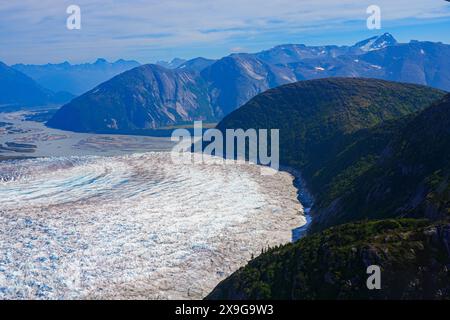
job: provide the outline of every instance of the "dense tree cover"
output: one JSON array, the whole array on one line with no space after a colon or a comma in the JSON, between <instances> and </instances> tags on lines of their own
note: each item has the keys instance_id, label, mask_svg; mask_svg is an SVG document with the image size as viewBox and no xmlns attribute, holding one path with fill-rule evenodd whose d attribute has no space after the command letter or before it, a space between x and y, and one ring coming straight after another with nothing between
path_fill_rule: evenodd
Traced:
<instances>
[{"instance_id":1,"label":"dense tree cover","mask_svg":"<svg viewBox=\"0 0 450 320\"><path fill-rule=\"evenodd\" d=\"M300 170L315 198L313 221L308 235L297 243L271 249L249 263L220 284L207 298L214 299L436 299L450 298L450 277L448 271L450 260L450 139L450 95L429 88L367 79L327 79L297 83L271 90L257 97L222 121L218 128L280 128L280 149L282 162ZM375 264L382 268L382 290L368 290L366 284L366 267Z\"/></svg>"},{"instance_id":2,"label":"dense tree cover","mask_svg":"<svg viewBox=\"0 0 450 320\"><path fill-rule=\"evenodd\" d=\"M384 218L391 216L401 216L407 213L392 211L392 205L384 208L383 204L389 204L398 194L388 192L385 199L368 200L364 202L366 196L371 192L370 188L379 172L386 170L385 165L379 166L387 161L395 166L398 160L389 158L388 146L393 147L393 140L398 136L408 136L403 131L410 127L417 114L444 96L444 92L422 86L369 79L333 78L299 82L270 90L256 97L242 107L225 118L218 126L222 131L228 128L255 128L280 129L280 158L282 163L299 169L316 200L312 211L313 215L322 215L316 219L314 228L321 229L328 226L365 217ZM423 126L430 121L423 123L415 126ZM362 202L367 203L367 207L362 207Z\"/></svg>"},{"instance_id":3,"label":"dense tree cover","mask_svg":"<svg viewBox=\"0 0 450 320\"><path fill-rule=\"evenodd\" d=\"M450 223L429 224L426 220L406 219L385 220L353 223L331 228L304 238L296 243L274 248L264 253L236 272L217 286L207 299L438 299L450 296L450 275L447 268L450 262L450 254L448 247L450 236ZM381 290L368 290L366 282L369 276L366 271L369 265L378 265L381 269Z\"/></svg>"}]
</instances>

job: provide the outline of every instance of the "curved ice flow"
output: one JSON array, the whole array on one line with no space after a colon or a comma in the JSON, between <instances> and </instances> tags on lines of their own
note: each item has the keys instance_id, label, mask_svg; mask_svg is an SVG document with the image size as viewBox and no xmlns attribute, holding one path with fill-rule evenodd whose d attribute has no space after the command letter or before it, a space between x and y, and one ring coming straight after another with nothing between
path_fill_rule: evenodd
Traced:
<instances>
[{"instance_id":1,"label":"curved ice flow","mask_svg":"<svg viewBox=\"0 0 450 320\"><path fill-rule=\"evenodd\" d=\"M258 166L247 164L228 164L178 165L172 163L168 153L149 153L108 158L98 157L48 158L0 164L0 298L40 298L45 299L70 298L200 298L207 294L220 280L247 262L252 254L256 255L265 247L288 242L291 236L291 230L304 222L290 174L279 173L274 176L261 176Z\"/></svg>"},{"instance_id":2,"label":"curved ice flow","mask_svg":"<svg viewBox=\"0 0 450 320\"><path fill-rule=\"evenodd\" d=\"M0 197L4 200L1 205L5 208L11 207L16 208L24 205L28 207L33 204L57 204L63 202L69 202L92 197L102 197L106 199L118 195L125 198L129 198L138 194L143 194L158 182L160 186L163 186L164 173L158 168L150 167L138 157L128 156L129 157L116 158L114 162L109 158L94 157L86 158L75 157L71 158L64 158L44 159L37 161L27 161L19 164L11 163L5 165L0 176Z\"/></svg>"}]
</instances>

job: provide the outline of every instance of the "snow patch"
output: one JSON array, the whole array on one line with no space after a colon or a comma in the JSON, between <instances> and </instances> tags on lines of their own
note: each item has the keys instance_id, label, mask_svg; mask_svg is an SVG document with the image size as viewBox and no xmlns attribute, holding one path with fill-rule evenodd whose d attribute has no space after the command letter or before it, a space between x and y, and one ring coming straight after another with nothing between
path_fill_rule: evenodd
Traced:
<instances>
[{"instance_id":1,"label":"snow patch","mask_svg":"<svg viewBox=\"0 0 450 320\"><path fill-rule=\"evenodd\" d=\"M264 80L265 78L257 73L253 68L253 66L249 63L245 61L241 61L240 63L241 65L249 76L256 80Z\"/></svg>"}]
</instances>

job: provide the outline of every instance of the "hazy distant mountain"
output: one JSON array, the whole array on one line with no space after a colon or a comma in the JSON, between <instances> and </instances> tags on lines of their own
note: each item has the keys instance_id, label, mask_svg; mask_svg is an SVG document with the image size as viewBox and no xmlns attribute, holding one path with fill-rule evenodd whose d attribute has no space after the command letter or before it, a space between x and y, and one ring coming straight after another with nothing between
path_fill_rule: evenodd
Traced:
<instances>
[{"instance_id":1,"label":"hazy distant mountain","mask_svg":"<svg viewBox=\"0 0 450 320\"><path fill-rule=\"evenodd\" d=\"M61 92L55 93L41 86L28 76L12 68L1 62L0 63L0 106L15 106L19 107L26 106L37 106L51 104L59 104L68 102L73 96L68 93Z\"/></svg>"},{"instance_id":2,"label":"hazy distant mountain","mask_svg":"<svg viewBox=\"0 0 450 320\"><path fill-rule=\"evenodd\" d=\"M309 59L314 59L335 58L341 56L358 55L370 51L377 50L396 45L398 43L391 34L387 33L380 36L375 36L357 43L352 46L338 46L334 45L320 46L308 46L301 44L288 44L277 46L271 49L254 54L257 58L269 63L278 64L284 64L295 63Z\"/></svg>"},{"instance_id":3,"label":"hazy distant mountain","mask_svg":"<svg viewBox=\"0 0 450 320\"><path fill-rule=\"evenodd\" d=\"M67 62L58 64L32 65L16 64L11 67L27 75L44 87L56 92L61 91L69 92L75 95L78 95L88 91L101 83L110 79L116 75L140 65L137 61L118 60L112 63L102 59L97 59L95 63L88 63L73 65Z\"/></svg>"},{"instance_id":4,"label":"hazy distant mountain","mask_svg":"<svg viewBox=\"0 0 450 320\"><path fill-rule=\"evenodd\" d=\"M333 77L359 77L383 79L427 85L450 91L450 62L447 58L450 54L450 45L439 43L413 41L407 44L399 44L389 33L377 37L374 37L350 46L327 46L281 45L268 50L253 54L233 54L218 60L211 60L200 58L182 62L178 67L169 69L161 67L160 72L173 75L186 80L181 89L176 86L163 87L167 84L162 78L158 80L140 79L146 83L145 87L139 88L141 94L152 96L157 92L165 91L173 100L161 100L143 99L140 106L149 121L136 121L125 113L123 121L116 120L121 126L114 126L115 130L147 129L198 119L219 120L263 91L285 84L303 80ZM108 109L126 105L127 101L133 100L136 105L140 103L136 96L136 88L129 86L121 90L121 95L117 97L116 86L101 85L105 88L112 88L93 95L93 90L64 108L76 108L80 101L92 104L84 107L91 113L98 112L106 116L101 120L115 118L104 113L106 108L94 102L100 99L108 105ZM86 123L79 126L77 130L95 131L104 125L91 123L86 127ZM51 122L53 126L62 128L62 115L58 115L59 120ZM184 92L189 91L191 97L187 102L184 94L178 94L180 90ZM157 109L170 110L177 106L175 111L169 114ZM147 72L135 72L140 76L147 76ZM139 68L154 69L151 65ZM91 117L87 113L79 117ZM202 105L194 106L201 101ZM76 122L71 126L78 127Z\"/></svg>"}]
</instances>

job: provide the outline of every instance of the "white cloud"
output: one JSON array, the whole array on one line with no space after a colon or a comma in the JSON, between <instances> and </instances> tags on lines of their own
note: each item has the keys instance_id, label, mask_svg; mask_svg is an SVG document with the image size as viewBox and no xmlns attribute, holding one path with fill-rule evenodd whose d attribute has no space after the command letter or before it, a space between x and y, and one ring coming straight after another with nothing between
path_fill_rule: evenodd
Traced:
<instances>
[{"instance_id":1,"label":"white cloud","mask_svg":"<svg viewBox=\"0 0 450 320\"><path fill-rule=\"evenodd\" d=\"M247 47L246 41L261 41L267 33L278 33L283 34L305 32L311 32L311 28L332 29L340 28L347 21L366 21L366 8L374 1L334 0L319 1L315 0L275 0L271 1L249 0L167 0L163 1L147 0L118 1L114 0L63 0L23 0L19 2L0 2L0 47L9 51L0 53L0 59L13 62L21 60L45 62L54 59L70 59L81 60L95 56L127 56L127 54L149 61L159 52L177 52L182 48L192 48L209 45L218 47L227 42L226 48L235 47ZM386 21L398 20L412 18L427 19L450 16L449 4L444 1L417 0L412 3L407 0L377 0L376 4L382 8L382 18ZM80 5L82 12L82 31L69 31L65 28L66 8L72 4ZM361 29L366 25L362 22Z\"/></svg>"}]
</instances>

